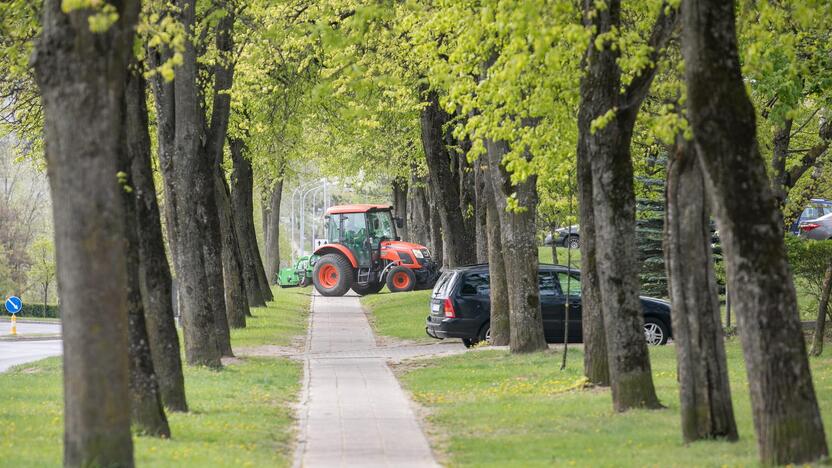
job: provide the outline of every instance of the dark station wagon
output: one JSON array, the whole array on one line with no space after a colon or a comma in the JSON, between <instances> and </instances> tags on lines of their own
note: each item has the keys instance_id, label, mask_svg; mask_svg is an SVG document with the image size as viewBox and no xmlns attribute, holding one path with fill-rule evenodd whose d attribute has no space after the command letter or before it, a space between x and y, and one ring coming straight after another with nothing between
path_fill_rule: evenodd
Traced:
<instances>
[{"instance_id":1,"label":"dark station wagon","mask_svg":"<svg viewBox=\"0 0 832 468\"><path fill-rule=\"evenodd\" d=\"M460 338L467 347L490 338L490 293L488 264L482 264L451 269L444 272L436 283L431 296L431 310L426 322L426 334L437 339ZM556 265L539 265L539 280L541 307L545 338L548 343L564 343L564 322L566 318L566 293L568 287L570 307L568 329L569 343L582 343L581 290L579 270ZM671 336L670 303L660 299L641 297L644 319L644 333L649 345L664 345Z\"/></svg>"}]
</instances>

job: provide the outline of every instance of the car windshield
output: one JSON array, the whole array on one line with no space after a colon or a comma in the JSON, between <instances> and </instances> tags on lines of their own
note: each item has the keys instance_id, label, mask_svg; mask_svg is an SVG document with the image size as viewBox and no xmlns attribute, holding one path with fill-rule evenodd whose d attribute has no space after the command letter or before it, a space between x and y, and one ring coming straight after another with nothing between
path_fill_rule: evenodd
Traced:
<instances>
[{"instance_id":1,"label":"car windshield","mask_svg":"<svg viewBox=\"0 0 832 468\"><path fill-rule=\"evenodd\" d=\"M451 271L449 272L444 272L437 281L434 287L432 294L432 298L443 298L448 297L448 294L453 285L456 272Z\"/></svg>"},{"instance_id":2,"label":"car windshield","mask_svg":"<svg viewBox=\"0 0 832 468\"><path fill-rule=\"evenodd\" d=\"M826 214L832 213L832 207L827 207L822 204L813 204L807 207L806 207L801 216L801 220L812 220L820 217Z\"/></svg>"},{"instance_id":3,"label":"car windshield","mask_svg":"<svg viewBox=\"0 0 832 468\"><path fill-rule=\"evenodd\" d=\"M396 237L392 218L389 211L377 211L375 212L369 212L367 217L370 228L370 237L378 239L382 238L393 239Z\"/></svg>"}]
</instances>

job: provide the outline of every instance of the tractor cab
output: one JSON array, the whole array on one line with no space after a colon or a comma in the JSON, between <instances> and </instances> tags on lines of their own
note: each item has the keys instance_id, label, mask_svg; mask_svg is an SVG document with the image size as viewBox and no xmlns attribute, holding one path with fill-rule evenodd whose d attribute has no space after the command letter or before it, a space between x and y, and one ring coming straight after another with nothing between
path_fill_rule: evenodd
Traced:
<instances>
[{"instance_id":1,"label":"tractor cab","mask_svg":"<svg viewBox=\"0 0 832 468\"><path fill-rule=\"evenodd\" d=\"M425 246L401 241L396 228L402 226L402 220L393 216L391 206L383 205L357 204L330 207L325 214L327 243L316 249L315 254L318 258L315 264L312 278L316 288L322 295L335 296L342 295L351 289L360 295L378 292L385 284L394 292L432 287L438 275L438 267L430 260L430 253Z\"/></svg>"}]
</instances>

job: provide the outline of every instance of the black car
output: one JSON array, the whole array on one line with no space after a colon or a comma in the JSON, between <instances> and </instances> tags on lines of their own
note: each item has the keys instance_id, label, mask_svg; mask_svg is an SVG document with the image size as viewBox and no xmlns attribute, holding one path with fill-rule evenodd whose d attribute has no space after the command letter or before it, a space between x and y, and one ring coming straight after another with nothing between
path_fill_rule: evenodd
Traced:
<instances>
[{"instance_id":1,"label":"black car","mask_svg":"<svg viewBox=\"0 0 832 468\"><path fill-rule=\"evenodd\" d=\"M467 347L490 338L490 293L488 264L482 264L446 270L438 280L431 295L431 311L426 322L426 333L434 339L461 338ZM567 283L570 294L570 305L568 338L570 343L582 343L581 298L580 274L578 270L556 265L539 265L539 280L541 307L545 337L549 343L563 343ZM664 345L671 336L670 302L658 299L642 297L645 336L649 345Z\"/></svg>"}]
</instances>

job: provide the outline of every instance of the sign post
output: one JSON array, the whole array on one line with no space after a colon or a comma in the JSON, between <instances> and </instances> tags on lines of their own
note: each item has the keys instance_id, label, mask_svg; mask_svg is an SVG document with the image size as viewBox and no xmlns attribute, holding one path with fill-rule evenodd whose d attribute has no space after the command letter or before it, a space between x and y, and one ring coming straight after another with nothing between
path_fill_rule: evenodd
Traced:
<instances>
[{"instance_id":1,"label":"sign post","mask_svg":"<svg viewBox=\"0 0 832 468\"><path fill-rule=\"evenodd\" d=\"M16 314L22 310L22 303L21 299L16 296L11 296L6 299L5 303L5 307L8 312L12 315L11 320L11 328L10 335L17 335L16 326Z\"/></svg>"}]
</instances>

